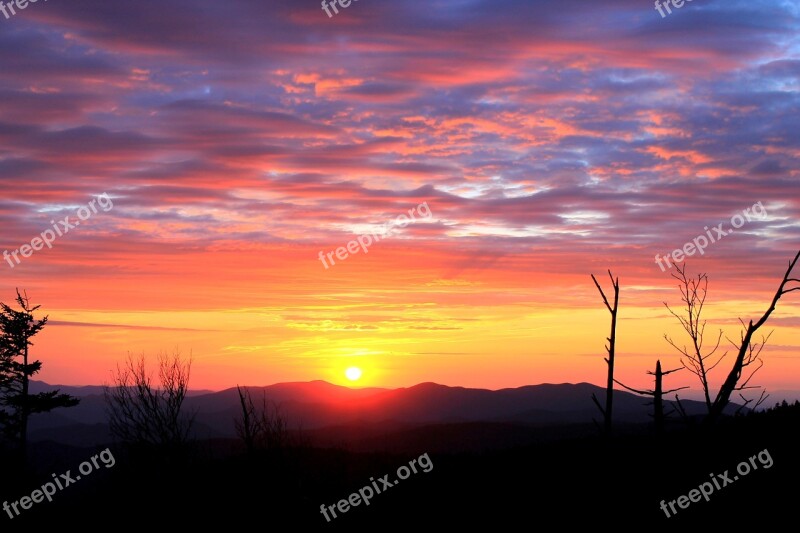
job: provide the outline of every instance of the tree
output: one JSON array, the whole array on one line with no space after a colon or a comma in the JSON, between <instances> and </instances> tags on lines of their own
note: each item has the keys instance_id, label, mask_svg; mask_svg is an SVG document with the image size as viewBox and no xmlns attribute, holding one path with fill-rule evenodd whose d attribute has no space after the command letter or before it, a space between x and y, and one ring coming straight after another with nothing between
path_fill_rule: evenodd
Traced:
<instances>
[{"instance_id":1,"label":"tree","mask_svg":"<svg viewBox=\"0 0 800 533\"><path fill-rule=\"evenodd\" d=\"M708 412L705 422L711 424L720 417L730 401L730 397L733 392L755 388L749 385L750 381L763 365L760 355L770 335L762 338L760 343L753 341L753 336L767 320L774 310L780 298L791 291L800 290L800 286L787 288L788 283L800 283L800 279L790 277L800 255L799 250L788 268L767 310L757 322L750 321L747 325L741 320L743 331L738 343L729 340L737 352L732 367L713 401L709 393L708 374L723 360L727 353L722 354L713 364L706 361L717 352L722 335L721 330L713 349L703 353L703 340L706 322L700 319L706 295L707 285L707 276L701 273L696 280L688 278L685 274L685 265L677 268L678 274L672 275L681 282L680 287L683 302L686 307L686 317L679 316L665 303L668 310L677 318L692 341L691 349L678 347L669 337L665 335L666 340L683 355L682 364L698 377L703 388ZM745 369L758 363L746 378L742 379L742 374ZM754 407L756 407L766 399L763 393ZM746 405L751 402L742 397Z\"/></svg>"},{"instance_id":2,"label":"tree","mask_svg":"<svg viewBox=\"0 0 800 533\"><path fill-rule=\"evenodd\" d=\"M752 342L753 336L767 320L775 309L780 298L789 292L800 290L800 286L786 288L789 283L800 283L800 279L791 278L792 272L800 256L799 250L789 265L767 311L754 323L751 319L747 326L740 320L744 329L742 333L736 358L728 375L720 389L709 413L708 422L713 423L721 414L729 402L731 394L735 391L745 389L752 376L758 371L763 363L759 358L761 352L769 336L763 337L761 344ZM744 369L757 361L761 363L740 386L739 383Z\"/></svg>"},{"instance_id":3,"label":"tree","mask_svg":"<svg viewBox=\"0 0 800 533\"><path fill-rule=\"evenodd\" d=\"M666 416L663 409L663 396L680 390L688 388L688 386L681 387L663 392L663 377L667 375L683 369L683 368L674 369L664 372L661 366L660 360L657 360L655 372L648 371L647 373L654 376L654 390L638 390L627 386L615 379L614 381L626 389L638 394L652 396L653 400L654 411L653 415L654 421L654 428L657 435L662 433Z\"/></svg>"},{"instance_id":4,"label":"tree","mask_svg":"<svg viewBox=\"0 0 800 533\"><path fill-rule=\"evenodd\" d=\"M244 442L249 454L253 454L255 450L257 437L260 430L260 426L257 414L248 389L243 389L237 385L237 391L239 396L242 413L241 419L234 419L234 425L237 433Z\"/></svg>"},{"instance_id":5,"label":"tree","mask_svg":"<svg viewBox=\"0 0 800 533\"><path fill-rule=\"evenodd\" d=\"M614 291L614 301L613 306L609 304L605 294L595 277L591 275L592 279L601 295L603 301L611 316L611 330L610 335L607 339L608 343L605 348L609 356L604 359L608 367L606 397L605 408L601 406L595 394L592 395L592 399L604 417L604 429L606 434L610 434L612 427L612 416L613 400L614 368L617 315L619 292L619 278L615 279L609 269L608 273L611 280Z\"/></svg>"},{"instance_id":6,"label":"tree","mask_svg":"<svg viewBox=\"0 0 800 533\"><path fill-rule=\"evenodd\" d=\"M155 387L147 370L144 354L137 359L130 354L121 368L118 364L113 386L105 386L104 392L109 413L110 430L115 437L131 445L143 448L154 448L165 454L180 453L188 442L195 415L183 413L182 407L187 394L191 367L191 357L184 361L177 351L172 357L165 354L158 355L159 384Z\"/></svg>"},{"instance_id":7,"label":"tree","mask_svg":"<svg viewBox=\"0 0 800 533\"><path fill-rule=\"evenodd\" d=\"M267 402L266 395L262 393L262 402L259 410L255 407L249 389L237 386L242 412L241 418L235 419L234 423L237 433L244 442L250 455L259 450L281 450L289 444L288 421L277 404Z\"/></svg>"},{"instance_id":8,"label":"tree","mask_svg":"<svg viewBox=\"0 0 800 533\"><path fill-rule=\"evenodd\" d=\"M695 279L686 278L685 264L681 266L676 265L676 272L671 275L680 282L679 287L686 312L685 317L675 313L665 301L664 304L667 309L679 322L690 338L692 343L691 348L679 347L667 334L663 335L667 342L682 354L681 363L699 379L703 391L706 408L710 412L712 405L709 392L708 374L723 360L727 353L723 353L715 362L709 364L708 359L714 357L719 347L723 333L720 328L714 347L704 354L703 350L706 322L701 317L707 294L708 278L706 274L701 274Z\"/></svg>"},{"instance_id":9,"label":"tree","mask_svg":"<svg viewBox=\"0 0 800 533\"><path fill-rule=\"evenodd\" d=\"M6 437L17 443L24 463L27 456L27 438L28 422L30 415L47 412L60 407L70 407L79 404L79 399L66 394L61 394L58 390L33 394L29 392L30 378L41 370L42 362L38 360L29 362L29 350L33 343L31 339L43 329L48 320L48 315L37 321L32 315L40 306L32 307L26 293L20 294L18 289L16 301L21 310L17 310L4 303L0 303L0 415L0 422L3 426L3 432Z\"/></svg>"}]
</instances>

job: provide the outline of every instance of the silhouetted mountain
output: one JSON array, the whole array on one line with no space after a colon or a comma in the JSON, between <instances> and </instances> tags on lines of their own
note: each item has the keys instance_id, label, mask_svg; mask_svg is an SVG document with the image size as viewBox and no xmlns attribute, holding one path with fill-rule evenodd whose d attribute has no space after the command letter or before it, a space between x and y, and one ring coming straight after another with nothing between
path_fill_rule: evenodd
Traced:
<instances>
[{"instance_id":1,"label":"silhouetted mountain","mask_svg":"<svg viewBox=\"0 0 800 533\"><path fill-rule=\"evenodd\" d=\"M359 448L385 441L388 434L397 434L397 441L405 441L399 433L410 437L420 426L470 424L457 430L469 434L469 438L480 440L482 434L491 441L486 429L491 425L498 431L532 435L531 428L538 428L536 435L544 435L542 428L557 426L591 427L599 414L591 400L592 393L604 398L604 388L587 383L542 384L497 390L477 389L423 383L407 388L392 389L372 388L355 389L334 385L324 381L283 383L262 387L247 387L257 405L264 399L271 404L278 405L294 429L300 427L323 443L332 444L347 442ZM79 406L33 417L31 421L31 440L50 439L77 445L87 444L87 434L97 439L108 434L96 426L105 423L107 414L101 387L57 387L37 382L37 391L58 388L82 398ZM194 435L201 439L236 437L233 420L241 413L236 387L218 392L200 394L187 398L185 405L187 412L196 413ZM649 422L652 407L647 405L651 399L616 390L614 418L616 424L640 424ZM689 415L701 415L706 407L698 401L685 400L682 404ZM738 406L730 405L727 412L732 413Z\"/></svg>"},{"instance_id":2,"label":"silhouetted mountain","mask_svg":"<svg viewBox=\"0 0 800 533\"><path fill-rule=\"evenodd\" d=\"M79 397L96 395L103 396L104 388L102 385L98 386L93 385L87 386L77 386L53 385L40 381L31 380L29 384L30 392L34 394L44 392L51 391L57 389L66 394ZM186 396L195 396L209 394L215 392L208 390L189 390Z\"/></svg>"}]
</instances>

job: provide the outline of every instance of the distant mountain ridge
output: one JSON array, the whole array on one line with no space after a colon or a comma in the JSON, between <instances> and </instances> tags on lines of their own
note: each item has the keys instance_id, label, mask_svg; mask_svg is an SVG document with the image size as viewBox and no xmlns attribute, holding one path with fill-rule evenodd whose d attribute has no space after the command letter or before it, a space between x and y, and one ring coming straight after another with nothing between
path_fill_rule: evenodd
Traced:
<instances>
[{"instance_id":1,"label":"distant mountain ridge","mask_svg":"<svg viewBox=\"0 0 800 533\"><path fill-rule=\"evenodd\" d=\"M51 391L57 389L64 393L80 397L95 395L103 395L104 386L100 385L77 386L57 385L52 385L41 381L31 380L29 386L31 393L35 393ZM210 390L189 390L187 394L191 396L206 394L210 394L214 392Z\"/></svg>"},{"instance_id":2,"label":"distant mountain ridge","mask_svg":"<svg viewBox=\"0 0 800 533\"><path fill-rule=\"evenodd\" d=\"M260 387L247 387L258 406L264 397L270 404L279 405L291 426L313 431L347 427L413 428L425 425L486 423L538 427L590 424L601 417L591 400L592 393L604 398L604 388L587 383L542 384L494 390L447 386L429 382L398 389L370 388L354 389L320 381L283 383ZM97 386L77 387L48 385L42 382L34 382L30 388L35 392L56 389L81 397L81 405L36 416L31 419L31 440L53 440L80 445L110 439L106 423L107 416L103 388ZM217 392L194 391L184 402L188 412L196 413L195 431L197 438L232 438L236 436L233 421L240 413L239 397L235 387ZM646 405L650 399L615 389L614 418L616 423L648 423L653 406ZM699 401L681 400L689 416L705 413L705 406ZM731 413L739 406L733 403L727 410Z\"/></svg>"}]
</instances>

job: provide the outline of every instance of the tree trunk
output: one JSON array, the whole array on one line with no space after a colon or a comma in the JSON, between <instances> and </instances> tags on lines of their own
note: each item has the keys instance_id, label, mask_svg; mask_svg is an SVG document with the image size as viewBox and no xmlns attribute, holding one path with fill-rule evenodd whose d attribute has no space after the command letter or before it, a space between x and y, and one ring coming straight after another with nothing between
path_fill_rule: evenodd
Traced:
<instances>
[{"instance_id":1,"label":"tree trunk","mask_svg":"<svg viewBox=\"0 0 800 533\"><path fill-rule=\"evenodd\" d=\"M27 436L29 401L28 403L29 380L27 371L28 367L28 347L26 338L26 344L24 348L23 360L22 383L22 398L20 428L20 450L23 466L27 461Z\"/></svg>"},{"instance_id":2,"label":"tree trunk","mask_svg":"<svg viewBox=\"0 0 800 533\"><path fill-rule=\"evenodd\" d=\"M613 396L615 348L615 344L617 317L618 290L615 286L615 296L612 314L611 332L609 340L608 361L608 369L607 388L606 401L605 432L610 433L612 429L612 418Z\"/></svg>"},{"instance_id":3,"label":"tree trunk","mask_svg":"<svg viewBox=\"0 0 800 533\"><path fill-rule=\"evenodd\" d=\"M660 360L657 360L655 375L655 384L653 397L654 413L654 427L656 435L661 435L663 431L664 425L663 398L663 390L662 386L663 376Z\"/></svg>"}]
</instances>

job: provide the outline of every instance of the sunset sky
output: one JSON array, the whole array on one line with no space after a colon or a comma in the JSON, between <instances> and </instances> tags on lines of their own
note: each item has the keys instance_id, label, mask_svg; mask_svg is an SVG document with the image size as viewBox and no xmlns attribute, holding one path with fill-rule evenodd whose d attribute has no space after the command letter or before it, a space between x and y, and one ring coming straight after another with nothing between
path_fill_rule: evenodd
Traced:
<instances>
[{"instance_id":1,"label":"sunset sky","mask_svg":"<svg viewBox=\"0 0 800 533\"><path fill-rule=\"evenodd\" d=\"M54 0L32 4L7 19L0 14L0 251L14 252L62 220L104 193L113 202L17 264L0 261L0 300L11 304L18 286L52 321L36 339L33 355L45 363L38 380L69 385L102 384L125 355L179 351L193 356L192 388L214 389L320 379L347 385L344 370L354 365L364 371L358 386L399 387L425 382L497 389L546 382L605 382L604 344L610 321L590 274L610 293L609 268L621 281L617 376L632 387L648 388L657 357L669 369L680 365L664 334L686 341L662 302L681 308L675 280L654 261L718 226L731 230L731 218L760 202L759 215L686 261L690 274L709 273L708 327L738 341L739 321L762 316L800 242L800 4L788 1L696 0L662 18L650 0L358 0L329 19L317 0ZM773 330L756 383L775 389L800 389L800 291L785 295L763 333ZM424 203L431 212L328 268L318 259ZM688 371L669 376L667 386L696 385ZM723 363L711 377L716 386L730 367Z\"/></svg>"}]
</instances>

